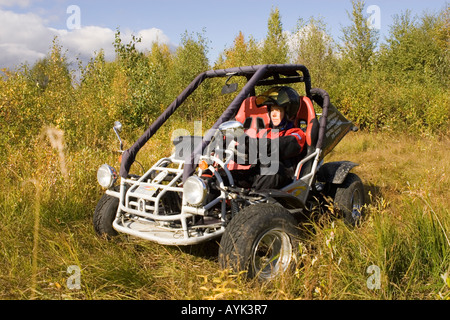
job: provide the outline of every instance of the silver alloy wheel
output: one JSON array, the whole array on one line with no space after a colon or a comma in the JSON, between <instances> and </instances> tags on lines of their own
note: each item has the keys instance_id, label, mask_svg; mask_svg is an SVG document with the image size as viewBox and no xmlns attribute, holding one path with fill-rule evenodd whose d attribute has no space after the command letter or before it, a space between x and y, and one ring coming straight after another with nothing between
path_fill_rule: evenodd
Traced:
<instances>
[{"instance_id":1,"label":"silver alloy wheel","mask_svg":"<svg viewBox=\"0 0 450 320\"><path fill-rule=\"evenodd\" d=\"M271 229L262 235L256 242L252 251L251 261L254 272L260 279L269 280L274 278L287 269L291 261L293 253L293 250L289 235L285 232L279 229Z\"/></svg>"}]
</instances>

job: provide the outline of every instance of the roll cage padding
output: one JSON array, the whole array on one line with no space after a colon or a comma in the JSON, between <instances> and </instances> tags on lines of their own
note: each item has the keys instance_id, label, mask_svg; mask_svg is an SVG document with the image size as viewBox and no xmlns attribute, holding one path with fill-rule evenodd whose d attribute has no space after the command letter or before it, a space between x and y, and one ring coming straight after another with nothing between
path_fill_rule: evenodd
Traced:
<instances>
[{"instance_id":1,"label":"roll cage padding","mask_svg":"<svg viewBox=\"0 0 450 320\"><path fill-rule=\"evenodd\" d=\"M305 87L306 95L310 97L311 83L311 79L308 69L302 65L281 64L279 65L263 65L240 67L225 69L206 71L197 76L186 88L169 106L144 133L130 148L123 153L120 171L120 176L124 178L128 177L130 168L134 161L138 152L166 121L198 86L207 78L222 77L229 77L230 75L243 76L247 78L248 82L239 93L205 136L201 145L198 146L186 160L183 175L183 182L194 172L196 160L210 142L215 132L222 123L227 121L235 116L243 101L248 97L255 94L254 87L258 85L267 85L298 82L305 82ZM280 78L280 75L285 76L289 78ZM301 77L297 71L303 72Z\"/></svg>"},{"instance_id":2,"label":"roll cage padding","mask_svg":"<svg viewBox=\"0 0 450 320\"><path fill-rule=\"evenodd\" d=\"M302 96L300 99L300 106L294 122L295 127L300 127L300 122L303 121L306 123L306 128L305 133L306 137L306 141L302 155L303 158L313 153L316 149L317 139L318 141L319 124L313 104L310 98ZM303 164L296 178L299 179L305 171L307 172L311 170L312 164L315 159L311 159L311 160Z\"/></svg>"},{"instance_id":3,"label":"roll cage padding","mask_svg":"<svg viewBox=\"0 0 450 320\"><path fill-rule=\"evenodd\" d=\"M317 141L316 148L320 148L321 150L326 130L328 114L328 109L330 105L330 100L329 95L325 90L317 88L313 88L315 89L311 89L312 98L322 109L322 114L320 118L319 127L318 139Z\"/></svg>"}]
</instances>

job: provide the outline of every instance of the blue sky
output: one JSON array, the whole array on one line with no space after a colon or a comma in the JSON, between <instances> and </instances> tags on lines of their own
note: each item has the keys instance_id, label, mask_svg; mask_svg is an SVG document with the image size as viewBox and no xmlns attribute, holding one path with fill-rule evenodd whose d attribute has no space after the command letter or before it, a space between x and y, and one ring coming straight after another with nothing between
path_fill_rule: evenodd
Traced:
<instances>
[{"instance_id":1,"label":"blue sky","mask_svg":"<svg viewBox=\"0 0 450 320\"><path fill-rule=\"evenodd\" d=\"M247 38L249 34L258 40L264 39L267 29L267 21L272 7L279 7L284 29L293 32L300 17L307 21L310 16L322 17L330 33L337 42L342 35L341 28L350 24L347 13L352 8L350 0L227 0L223 1L213 0L154 0L150 1L136 0L119 1L93 0L56 0L52 1L38 0L0 0L0 19L2 26L0 33L0 67L11 67L16 64L27 61L31 64L36 59L43 58L50 48L53 37L58 36L63 47L67 48L71 56L78 56L85 59L102 47L112 57L112 44L116 28L120 29L125 38L135 34L141 34L143 39L142 50L156 39L177 46L184 31L195 33L205 31L204 35L209 41L209 57L212 65L224 48L231 47L236 36L241 30ZM381 35L387 35L393 16L409 9L414 14L421 15L424 11L437 12L450 3L445 0L365 0L366 8L374 4L380 8ZM71 4L80 8L80 28L76 30L68 29L67 21L72 16L66 10Z\"/></svg>"}]
</instances>

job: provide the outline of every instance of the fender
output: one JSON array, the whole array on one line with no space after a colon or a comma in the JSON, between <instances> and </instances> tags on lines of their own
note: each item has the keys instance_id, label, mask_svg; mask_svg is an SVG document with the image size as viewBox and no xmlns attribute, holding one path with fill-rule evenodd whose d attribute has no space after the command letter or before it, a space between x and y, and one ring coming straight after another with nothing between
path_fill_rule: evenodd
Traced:
<instances>
[{"instance_id":1,"label":"fender","mask_svg":"<svg viewBox=\"0 0 450 320\"><path fill-rule=\"evenodd\" d=\"M255 191L251 193L252 196L257 195L263 196L272 199L280 204L285 208L289 210L296 209L303 209L305 208L305 204L298 198L291 194L280 190L273 189L269 189L267 190L261 190Z\"/></svg>"},{"instance_id":2,"label":"fender","mask_svg":"<svg viewBox=\"0 0 450 320\"><path fill-rule=\"evenodd\" d=\"M342 184L351 169L359 165L349 161L338 161L336 162L332 162L326 163L322 166L320 168L318 172L317 179L318 181L335 184Z\"/></svg>"}]
</instances>

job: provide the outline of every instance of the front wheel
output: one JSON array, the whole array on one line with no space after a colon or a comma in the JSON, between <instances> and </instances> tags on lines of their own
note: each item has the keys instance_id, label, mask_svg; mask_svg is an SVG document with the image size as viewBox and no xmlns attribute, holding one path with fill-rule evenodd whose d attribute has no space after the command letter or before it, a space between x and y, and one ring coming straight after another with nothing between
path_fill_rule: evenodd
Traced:
<instances>
[{"instance_id":1,"label":"front wheel","mask_svg":"<svg viewBox=\"0 0 450 320\"><path fill-rule=\"evenodd\" d=\"M113 222L116 216L119 204L119 199L110 195L104 194L97 204L93 217L93 223L94 229L98 235L103 236L109 239L119 234L117 232L113 227Z\"/></svg>"},{"instance_id":2,"label":"front wheel","mask_svg":"<svg viewBox=\"0 0 450 320\"><path fill-rule=\"evenodd\" d=\"M248 278L258 277L262 280L270 280L278 276L289 269L293 265L298 249L298 242L299 232L296 219L285 209L279 205L269 204L257 204L245 208L232 219L222 237L219 250L219 262L222 268L231 268L235 271L246 271Z\"/></svg>"}]
</instances>

